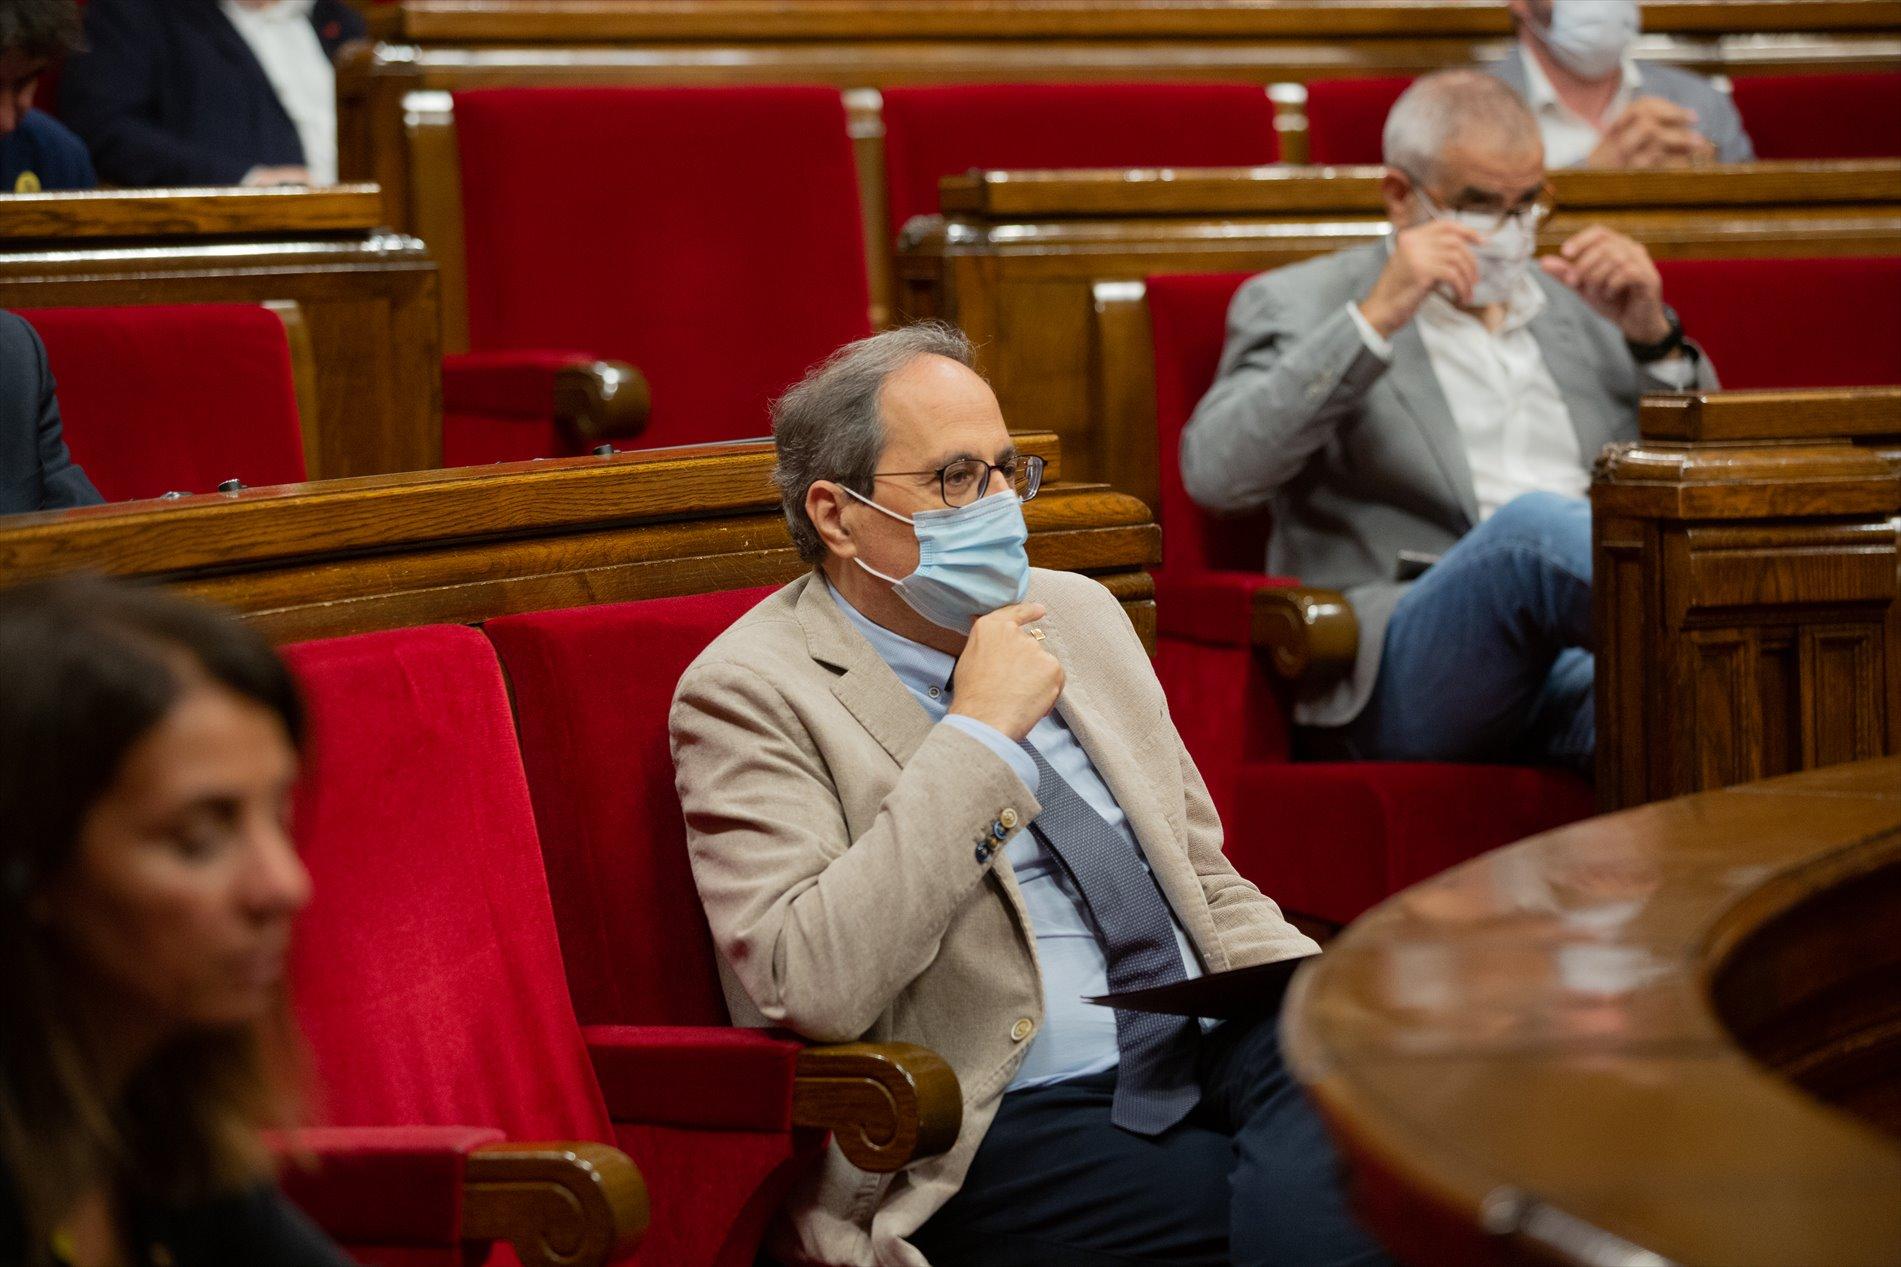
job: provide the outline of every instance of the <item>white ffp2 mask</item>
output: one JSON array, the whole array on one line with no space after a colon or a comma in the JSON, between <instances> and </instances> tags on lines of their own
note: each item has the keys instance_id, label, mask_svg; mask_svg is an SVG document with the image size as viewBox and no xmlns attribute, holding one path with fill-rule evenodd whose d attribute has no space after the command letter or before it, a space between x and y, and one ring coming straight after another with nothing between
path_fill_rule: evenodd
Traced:
<instances>
[{"instance_id":1,"label":"white ffp2 mask","mask_svg":"<svg viewBox=\"0 0 1901 1267\"><path fill-rule=\"evenodd\" d=\"M1532 26L1533 33L1559 63L1584 79L1600 80L1618 68L1634 43L1642 25L1638 0L1553 0L1549 26Z\"/></svg>"}]
</instances>

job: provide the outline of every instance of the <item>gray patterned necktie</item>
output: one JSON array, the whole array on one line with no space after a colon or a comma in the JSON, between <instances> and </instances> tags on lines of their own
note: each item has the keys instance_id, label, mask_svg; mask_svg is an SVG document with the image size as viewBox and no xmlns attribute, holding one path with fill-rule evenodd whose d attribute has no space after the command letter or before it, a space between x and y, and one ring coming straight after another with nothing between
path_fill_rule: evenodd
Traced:
<instances>
[{"instance_id":1,"label":"gray patterned necktie","mask_svg":"<svg viewBox=\"0 0 1901 1267\"><path fill-rule=\"evenodd\" d=\"M1027 739L1020 744L1033 760L1041 778L1036 794L1042 809L1029 828L1055 855L1072 878L1087 907L1106 959L1109 990L1119 992L1164 985L1186 979L1170 910L1146 864L1130 844L1063 779ZM1201 1098L1194 1065L1200 1026L1191 1018L1115 1009L1119 1066L1112 1110L1113 1124L1140 1135L1158 1135L1183 1119Z\"/></svg>"}]
</instances>

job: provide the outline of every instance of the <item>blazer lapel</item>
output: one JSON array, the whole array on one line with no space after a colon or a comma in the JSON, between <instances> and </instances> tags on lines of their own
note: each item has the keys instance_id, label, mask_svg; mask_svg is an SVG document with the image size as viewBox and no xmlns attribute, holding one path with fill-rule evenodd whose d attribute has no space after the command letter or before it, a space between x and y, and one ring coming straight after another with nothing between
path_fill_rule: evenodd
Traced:
<instances>
[{"instance_id":1,"label":"blazer lapel","mask_svg":"<svg viewBox=\"0 0 1901 1267\"><path fill-rule=\"evenodd\" d=\"M1155 792L1115 727L1106 723L1079 675L1070 675L1057 705L1057 712L1075 736L1124 813L1163 894L1211 972L1227 966L1198 876L1187 862L1185 847L1157 800ZM1047 617L1041 624L1051 651L1060 662L1068 663L1059 620Z\"/></svg>"},{"instance_id":2,"label":"blazer lapel","mask_svg":"<svg viewBox=\"0 0 1901 1267\"><path fill-rule=\"evenodd\" d=\"M832 686L835 696L901 767L907 763L930 732L931 720L897 676L839 610L821 573L810 574L796 609L814 659L840 671Z\"/></svg>"},{"instance_id":3,"label":"blazer lapel","mask_svg":"<svg viewBox=\"0 0 1901 1267\"><path fill-rule=\"evenodd\" d=\"M1594 346L1565 296L1550 294L1550 286L1560 285L1554 282L1547 287L1545 307L1528 325L1571 421L1585 466L1589 469L1606 444L1617 437L1615 412L1599 367L1589 353Z\"/></svg>"},{"instance_id":4,"label":"blazer lapel","mask_svg":"<svg viewBox=\"0 0 1901 1267\"><path fill-rule=\"evenodd\" d=\"M1463 441L1415 320L1392 336L1393 362L1384 380L1420 429L1421 435L1449 491L1466 516L1467 526L1476 525L1479 517L1475 488Z\"/></svg>"}]
</instances>

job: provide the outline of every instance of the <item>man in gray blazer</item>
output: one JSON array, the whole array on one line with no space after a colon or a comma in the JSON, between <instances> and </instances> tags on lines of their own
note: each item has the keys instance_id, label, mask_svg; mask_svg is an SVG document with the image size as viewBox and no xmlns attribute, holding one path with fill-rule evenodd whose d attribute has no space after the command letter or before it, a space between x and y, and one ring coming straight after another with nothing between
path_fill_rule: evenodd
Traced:
<instances>
[{"instance_id":1,"label":"man in gray blazer","mask_svg":"<svg viewBox=\"0 0 1901 1267\"><path fill-rule=\"evenodd\" d=\"M1731 98L1704 78L1672 66L1638 62L1631 54L1642 20L1637 0L1507 0L1518 35L1518 48L1490 69L1525 98L1541 128L1548 167L1665 167L1707 162L1739 163L1754 160L1753 147Z\"/></svg>"},{"instance_id":2,"label":"man in gray blazer","mask_svg":"<svg viewBox=\"0 0 1901 1267\"><path fill-rule=\"evenodd\" d=\"M1534 264L1532 241L1549 203L1537 125L1522 102L1495 77L1465 69L1422 77L1396 104L1386 124L1383 191L1393 229L1383 243L1317 258L1253 278L1236 293L1217 379L1182 433L1181 472L1189 495L1216 514L1273 509L1268 570L1346 592L1360 622L1359 655L1346 678L1312 688L1296 700L1295 719L1361 756L1392 759L1564 761L1585 769L1595 746L1591 703L1589 466L1607 441L1634 437L1637 400L1644 392L1715 387L1715 374L1664 303L1657 270L1638 242L1595 225Z\"/></svg>"},{"instance_id":3,"label":"man in gray blazer","mask_svg":"<svg viewBox=\"0 0 1901 1267\"><path fill-rule=\"evenodd\" d=\"M680 678L671 718L672 747L693 872L719 955L727 1001L738 1024L783 1025L815 1039L925 1043L949 1061L963 1093L962 1131L950 1152L884 1177L856 1171L837 1150L791 1196L778 1247L784 1258L853 1267L1133 1267L1369 1267L1386 1259L1347 1215L1326 1133L1281 1060L1273 1008L1210 1028L1185 1018L1089 1005L1084 998L1305 956L1318 949L1224 859L1220 820L1174 726L1150 659L1117 600L1092 578L1029 568L1022 505L1039 489L1041 461L1019 453L961 334L927 324L884 333L845 347L774 405L777 478L793 538L812 569L725 630Z\"/></svg>"}]
</instances>

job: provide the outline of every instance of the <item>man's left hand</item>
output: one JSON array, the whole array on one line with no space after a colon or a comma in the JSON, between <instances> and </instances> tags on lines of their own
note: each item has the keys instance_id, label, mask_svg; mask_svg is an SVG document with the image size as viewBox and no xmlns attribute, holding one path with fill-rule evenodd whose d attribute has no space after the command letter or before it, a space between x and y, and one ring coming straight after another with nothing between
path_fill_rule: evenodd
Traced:
<instances>
[{"instance_id":1,"label":"man's left hand","mask_svg":"<svg viewBox=\"0 0 1901 1267\"><path fill-rule=\"evenodd\" d=\"M1660 274L1644 247L1630 237L1602 226L1591 226L1564 241L1557 255L1543 257L1539 262L1546 272L1575 291L1596 311L1619 327L1627 341L1641 344L1658 342L1669 335L1670 325L1663 301Z\"/></svg>"}]
</instances>

